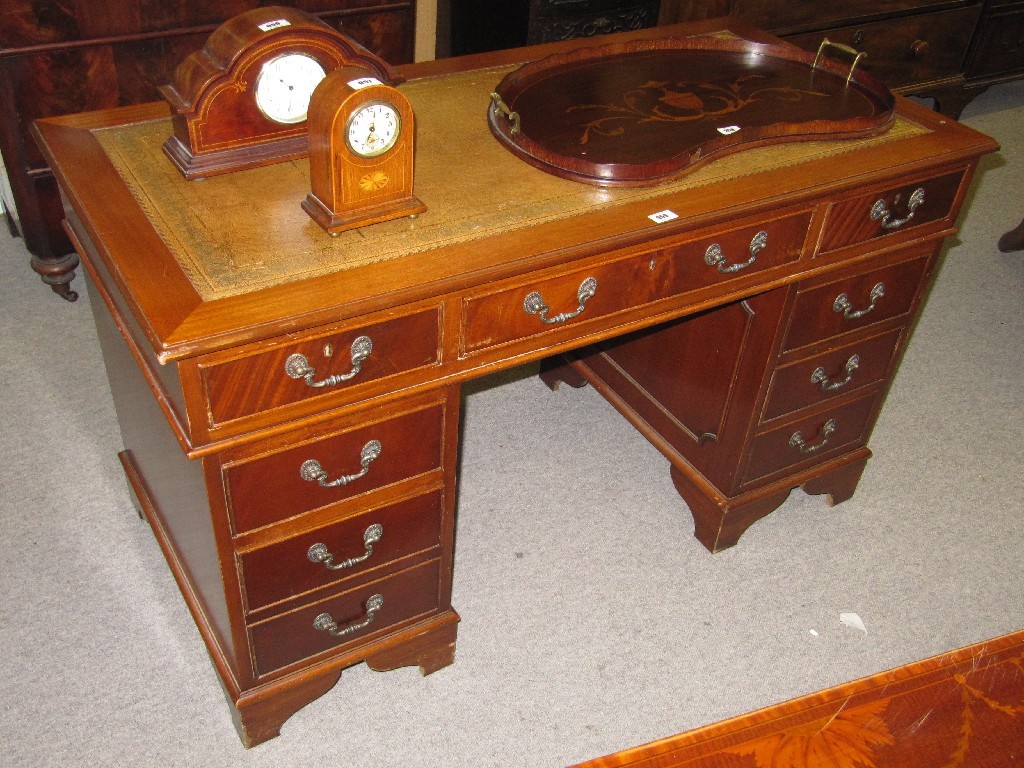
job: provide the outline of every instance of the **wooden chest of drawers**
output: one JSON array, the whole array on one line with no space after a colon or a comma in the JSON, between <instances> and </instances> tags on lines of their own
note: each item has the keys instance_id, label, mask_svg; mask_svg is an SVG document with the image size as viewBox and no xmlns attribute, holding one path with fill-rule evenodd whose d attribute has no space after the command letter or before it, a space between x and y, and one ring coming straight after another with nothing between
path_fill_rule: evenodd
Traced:
<instances>
[{"instance_id":1,"label":"wooden chest of drawers","mask_svg":"<svg viewBox=\"0 0 1024 768\"><path fill-rule=\"evenodd\" d=\"M329 238L298 208L308 183L297 162L161 187L166 109L153 105L48 120L37 127L41 145L68 199L67 225L94 284L90 292L125 446L121 458L140 509L152 526L223 682L242 740L249 745L274 737L290 714L332 688L344 668L363 661L380 670L415 664L427 673L452 663L458 617L451 600L461 381L539 359L547 382L592 380L664 453L703 543L714 550L728 545L797 486L841 500L851 494L870 452L866 442L942 243L950 233L980 155L995 148L988 138L900 99L896 124L882 137L758 148L710 163L681 179L645 189L600 190L543 174L505 151L489 134L483 114L491 91L511 65L575 47L560 42L485 58L410 66L403 87L417 114L417 191L429 208L421 217ZM623 39L732 34L767 43L771 38L736 21L633 32ZM252 205L215 205L203 196L236 185L265 191ZM223 237L189 246L194 211ZM262 228L263 196L280 216L274 228ZM325 249L332 255L316 271L302 260ZM451 120L466 144L450 152ZM258 262L258 281L237 265ZM560 356L581 349L570 368ZM373 258L357 261L371 241Z\"/></svg>"},{"instance_id":2,"label":"wooden chest of drawers","mask_svg":"<svg viewBox=\"0 0 1024 768\"><path fill-rule=\"evenodd\" d=\"M650 27L658 23L660 0L518 0L496 3L485 0L451 0L451 47L453 55L460 55L577 38L583 38Z\"/></svg>"},{"instance_id":3,"label":"wooden chest of drawers","mask_svg":"<svg viewBox=\"0 0 1024 768\"><path fill-rule=\"evenodd\" d=\"M982 0L867 0L860 2L821 3L810 0L661 0L661 24L731 14L783 37L806 50L816 50L824 37L867 53L860 65L898 92L934 98L938 109L955 117L977 92L969 87L968 54L972 47L985 4Z\"/></svg>"}]
</instances>

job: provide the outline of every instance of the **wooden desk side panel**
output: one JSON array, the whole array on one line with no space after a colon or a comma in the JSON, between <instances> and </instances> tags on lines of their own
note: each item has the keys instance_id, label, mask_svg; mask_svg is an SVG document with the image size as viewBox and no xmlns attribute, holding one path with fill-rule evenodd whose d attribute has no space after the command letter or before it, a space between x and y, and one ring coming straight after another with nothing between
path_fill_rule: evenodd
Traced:
<instances>
[{"instance_id":1,"label":"wooden desk side panel","mask_svg":"<svg viewBox=\"0 0 1024 768\"><path fill-rule=\"evenodd\" d=\"M229 606L227 591L239 592L231 584L234 568L223 568L217 541L227 538L226 526L216 524L211 516L202 461L187 459L136 360L95 285L90 285L89 294L125 450L122 455L141 514L157 518L150 520L194 618L206 638L210 652L219 667L225 659L238 670L237 656L240 647L233 634L230 616L239 612L237 607Z\"/></svg>"}]
</instances>

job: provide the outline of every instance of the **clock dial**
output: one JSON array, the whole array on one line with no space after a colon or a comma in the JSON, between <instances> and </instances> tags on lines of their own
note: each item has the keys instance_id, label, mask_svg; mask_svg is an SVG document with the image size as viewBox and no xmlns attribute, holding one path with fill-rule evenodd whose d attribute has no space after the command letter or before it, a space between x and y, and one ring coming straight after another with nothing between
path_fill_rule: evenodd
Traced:
<instances>
[{"instance_id":1,"label":"clock dial","mask_svg":"<svg viewBox=\"0 0 1024 768\"><path fill-rule=\"evenodd\" d=\"M393 147L399 137L401 129L401 119L399 113L392 105L382 102L370 102L351 115L346 133L346 141L352 152L362 157L373 157L381 155Z\"/></svg>"},{"instance_id":2,"label":"clock dial","mask_svg":"<svg viewBox=\"0 0 1024 768\"><path fill-rule=\"evenodd\" d=\"M261 112L270 120L284 124L295 124L306 120L309 101L313 91L326 75L324 68L312 57L298 52L276 57L266 62L261 69L255 87L255 101Z\"/></svg>"}]
</instances>

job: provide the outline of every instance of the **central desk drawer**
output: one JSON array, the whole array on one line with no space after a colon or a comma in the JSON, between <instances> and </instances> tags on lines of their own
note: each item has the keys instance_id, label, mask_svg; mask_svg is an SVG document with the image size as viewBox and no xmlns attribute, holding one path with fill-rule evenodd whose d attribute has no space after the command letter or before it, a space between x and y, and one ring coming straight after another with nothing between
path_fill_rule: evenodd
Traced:
<instances>
[{"instance_id":1,"label":"central desk drawer","mask_svg":"<svg viewBox=\"0 0 1024 768\"><path fill-rule=\"evenodd\" d=\"M433 560L423 565L405 570L380 580L361 585L339 595L251 626L254 656L258 673L264 674L322 652L334 649L352 648L366 639L405 621L436 611L439 606L439 561Z\"/></svg>"},{"instance_id":2,"label":"central desk drawer","mask_svg":"<svg viewBox=\"0 0 1024 768\"><path fill-rule=\"evenodd\" d=\"M802 253L811 217L809 210L790 216L675 242L665 240L659 248L571 273L468 298L463 305L463 352L467 353L550 332L566 326L590 321L675 295L705 289L798 259Z\"/></svg>"},{"instance_id":3,"label":"central desk drawer","mask_svg":"<svg viewBox=\"0 0 1024 768\"><path fill-rule=\"evenodd\" d=\"M253 611L313 590L317 590L389 565L401 558L439 546L442 505L442 491L434 492L363 513L238 556L248 610Z\"/></svg>"},{"instance_id":4,"label":"central desk drawer","mask_svg":"<svg viewBox=\"0 0 1024 768\"><path fill-rule=\"evenodd\" d=\"M393 418L328 434L312 441L289 445L225 462L223 473L233 531L236 535L439 468L441 464L444 405L439 404Z\"/></svg>"}]
</instances>

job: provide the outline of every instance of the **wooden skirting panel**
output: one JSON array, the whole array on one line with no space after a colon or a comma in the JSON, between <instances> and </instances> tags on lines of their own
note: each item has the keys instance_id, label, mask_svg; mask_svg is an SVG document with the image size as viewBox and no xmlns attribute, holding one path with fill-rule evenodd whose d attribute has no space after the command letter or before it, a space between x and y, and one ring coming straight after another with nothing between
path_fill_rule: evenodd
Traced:
<instances>
[{"instance_id":1,"label":"wooden skirting panel","mask_svg":"<svg viewBox=\"0 0 1024 768\"><path fill-rule=\"evenodd\" d=\"M1016 768L1024 765L1024 630L812 694L791 701L574 766L578 768L861 768Z\"/></svg>"}]
</instances>

